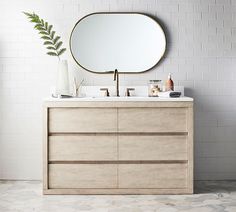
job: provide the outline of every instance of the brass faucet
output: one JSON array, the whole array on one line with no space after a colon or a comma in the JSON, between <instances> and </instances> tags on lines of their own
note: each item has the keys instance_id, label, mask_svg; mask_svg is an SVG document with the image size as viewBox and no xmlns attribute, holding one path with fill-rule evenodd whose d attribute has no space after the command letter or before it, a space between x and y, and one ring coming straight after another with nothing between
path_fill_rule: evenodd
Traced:
<instances>
[{"instance_id":1,"label":"brass faucet","mask_svg":"<svg viewBox=\"0 0 236 212\"><path fill-rule=\"evenodd\" d=\"M116 81L116 96L119 97L119 74L117 69L115 69L114 74L114 81Z\"/></svg>"}]
</instances>

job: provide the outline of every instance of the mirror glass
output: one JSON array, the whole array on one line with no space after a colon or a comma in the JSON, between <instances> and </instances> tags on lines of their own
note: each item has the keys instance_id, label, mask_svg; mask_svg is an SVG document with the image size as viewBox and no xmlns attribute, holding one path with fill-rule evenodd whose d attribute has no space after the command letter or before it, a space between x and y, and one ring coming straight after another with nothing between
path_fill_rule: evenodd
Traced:
<instances>
[{"instance_id":1,"label":"mirror glass","mask_svg":"<svg viewBox=\"0 0 236 212\"><path fill-rule=\"evenodd\" d=\"M70 41L70 47L72 55L76 62L85 70L97 73L107 73L112 72L116 69L121 73L134 73L147 71L155 66L163 56L166 48L166 39L162 28L154 19L146 15L137 13L95 13L86 16L77 22L71 34Z\"/></svg>"}]
</instances>

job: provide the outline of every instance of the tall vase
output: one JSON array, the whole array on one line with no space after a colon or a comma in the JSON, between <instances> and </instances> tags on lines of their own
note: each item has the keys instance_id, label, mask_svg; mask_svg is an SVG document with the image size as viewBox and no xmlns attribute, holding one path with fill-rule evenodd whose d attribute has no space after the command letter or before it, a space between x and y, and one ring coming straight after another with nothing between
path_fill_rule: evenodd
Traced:
<instances>
[{"instance_id":1,"label":"tall vase","mask_svg":"<svg viewBox=\"0 0 236 212\"><path fill-rule=\"evenodd\" d=\"M63 95L70 95L69 77L68 67L68 63L67 60L60 60L58 64L57 82L56 88L56 92L58 96Z\"/></svg>"}]
</instances>

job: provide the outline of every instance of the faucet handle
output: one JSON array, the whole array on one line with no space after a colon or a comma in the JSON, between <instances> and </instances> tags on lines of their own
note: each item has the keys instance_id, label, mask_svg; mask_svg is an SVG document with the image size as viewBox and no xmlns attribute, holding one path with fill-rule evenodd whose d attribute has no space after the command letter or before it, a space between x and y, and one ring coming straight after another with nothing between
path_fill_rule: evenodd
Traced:
<instances>
[{"instance_id":1,"label":"faucet handle","mask_svg":"<svg viewBox=\"0 0 236 212\"><path fill-rule=\"evenodd\" d=\"M108 88L100 88L100 91L105 91L104 94L105 97L109 97L110 96L109 93Z\"/></svg>"},{"instance_id":2,"label":"faucet handle","mask_svg":"<svg viewBox=\"0 0 236 212\"><path fill-rule=\"evenodd\" d=\"M129 97L130 95L131 97L130 92L130 91L134 91L136 89L134 88L126 88L125 96Z\"/></svg>"}]
</instances>

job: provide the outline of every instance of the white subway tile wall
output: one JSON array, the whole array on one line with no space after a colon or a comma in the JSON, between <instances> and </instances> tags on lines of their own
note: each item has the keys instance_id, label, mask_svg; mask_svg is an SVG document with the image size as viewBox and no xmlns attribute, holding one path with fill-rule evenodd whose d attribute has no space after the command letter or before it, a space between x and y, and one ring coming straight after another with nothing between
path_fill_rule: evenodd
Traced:
<instances>
[{"instance_id":1,"label":"white subway tile wall","mask_svg":"<svg viewBox=\"0 0 236 212\"><path fill-rule=\"evenodd\" d=\"M186 87L186 95L195 97L195 179L201 180L212 179L236 179L236 135L236 32L236 0L49 0L32 1L28 0L1 0L0 5L0 130L0 179L41 179L42 171L42 116L41 111L42 99L49 95L50 87L55 84L55 80L57 65L57 59L46 55L44 47L32 25L28 23L21 11L34 11L54 25L55 30L60 34L68 50L65 56L70 62L70 72L80 78L84 78L87 85L113 85L112 76L92 74L83 70L77 66L70 55L68 42L71 31L76 21L87 14L95 12L141 12L154 16L163 25L167 38L167 53L161 63L152 70L143 74L125 75L121 76L121 85L146 85L148 79L165 79L171 71L176 85L182 85Z\"/></svg>"}]
</instances>

